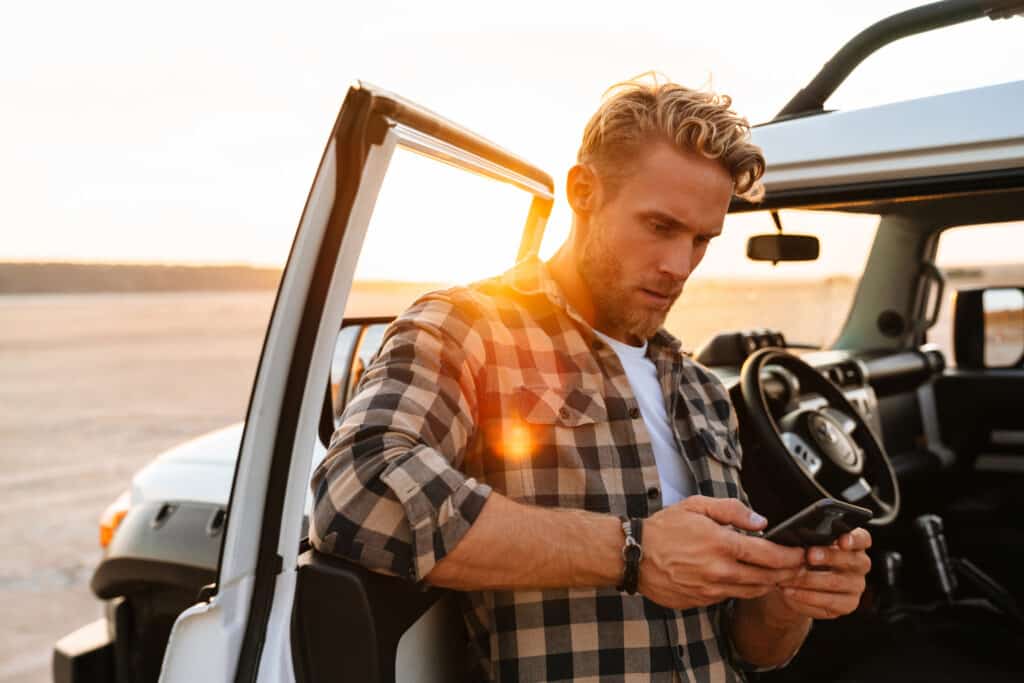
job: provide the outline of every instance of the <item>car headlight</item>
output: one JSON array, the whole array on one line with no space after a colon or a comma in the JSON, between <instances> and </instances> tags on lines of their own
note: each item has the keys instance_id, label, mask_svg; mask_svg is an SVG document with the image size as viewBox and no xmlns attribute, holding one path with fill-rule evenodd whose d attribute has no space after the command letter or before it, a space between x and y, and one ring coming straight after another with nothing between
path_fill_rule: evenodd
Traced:
<instances>
[{"instance_id":1,"label":"car headlight","mask_svg":"<svg viewBox=\"0 0 1024 683\"><path fill-rule=\"evenodd\" d=\"M99 540L102 548L106 548L113 538L114 534L130 508L130 491L125 491L105 509L100 517L99 524Z\"/></svg>"}]
</instances>

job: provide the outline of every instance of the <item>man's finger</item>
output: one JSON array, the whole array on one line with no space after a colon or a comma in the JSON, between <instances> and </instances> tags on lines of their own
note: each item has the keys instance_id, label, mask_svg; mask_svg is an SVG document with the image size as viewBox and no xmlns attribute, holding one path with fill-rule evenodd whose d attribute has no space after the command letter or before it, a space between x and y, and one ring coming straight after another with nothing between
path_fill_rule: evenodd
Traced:
<instances>
[{"instance_id":1,"label":"man's finger","mask_svg":"<svg viewBox=\"0 0 1024 683\"><path fill-rule=\"evenodd\" d=\"M733 532L730 541L736 559L747 564L773 569L784 569L801 567L805 562L805 551L801 548L783 546L761 538L747 536Z\"/></svg>"},{"instance_id":2,"label":"man's finger","mask_svg":"<svg viewBox=\"0 0 1024 683\"><path fill-rule=\"evenodd\" d=\"M843 573L830 571L805 571L790 581L785 581L778 584L783 588L795 588L825 593L830 593L854 595L860 595L864 589L864 577L858 574Z\"/></svg>"},{"instance_id":3,"label":"man's finger","mask_svg":"<svg viewBox=\"0 0 1024 683\"><path fill-rule=\"evenodd\" d=\"M808 549L806 554L807 562L810 566L818 568L829 568L861 574L865 574L871 569L871 560L863 550L855 551L848 551L831 547L813 547Z\"/></svg>"},{"instance_id":4,"label":"man's finger","mask_svg":"<svg viewBox=\"0 0 1024 683\"><path fill-rule=\"evenodd\" d=\"M721 599L736 598L750 599L760 597L769 593L777 589L774 584L722 584L717 587L722 595Z\"/></svg>"},{"instance_id":5,"label":"man's finger","mask_svg":"<svg viewBox=\"0 0 1024 683\"><path fill-rule=\"evenodd\" d=\"M832 618L852 612L859 605L860 595L839 594L792 588L784 588L783 593L789 603L795 603L805 608L810 608L817 611L821 611L824 616L818 618Z\"/></svg>"},{"instance_id":6,"label":"man's finger","mask_svg":"<svg viewBox=\"0 0 1024 683\"><path fill-rule=\"evenodd\" d=\"M815 619L833 619L840 615L834 610L826 608L821 608L813 606L791 599L787 599L787 604L791 609L801 615Z\"/></svg>"},{"instance_id":7,"label":"man's finger","mask_svg":"<svg viewBox=\"0 0 1024 683\"><path fill-rule=\"evenodd\" d=\"M793 582L798 580L802 568L771 569L737 562L726 568L721 577L716 577L716 581L741 585L766 585L771 586Z\"/></svg>"},{"instance_id":8,"label":"man's finger","mask_svg":"<svg viewBox=\"0 0 1024 683\"><path fill-rule=\"evenodd\" d=\"M858 528L850 532L842 535L838 540L838 545L841 549L849 551L862 550L866 550L870 548L872 544L872 539L870 534L866 529Z\"/></svg>"},{"instance_id":9,"label":"man's finger","mask_svg":"<svg viewBox=\"0 0 1024 683\"><path fill-rule=\"evenodd\" d=\"M714 498L702 496L690 496L681 503L688 511L700 513L719 523L750 531L759 531L767 525L767 519L753 511L737 499L729 498Z\"/></svg>"},{"instance_id":10,"label":"man's finger","mask_svg":"<svg viewBox=\"0 0 1024 683\"><path fill-rule=\"evenodd\" d=\"M725 582L716 582L704 586L702 590L696 593L704 604L710 604L733 598L758 598L779 589L775 584L744 584Z\"/></svg>"}]
</instances>

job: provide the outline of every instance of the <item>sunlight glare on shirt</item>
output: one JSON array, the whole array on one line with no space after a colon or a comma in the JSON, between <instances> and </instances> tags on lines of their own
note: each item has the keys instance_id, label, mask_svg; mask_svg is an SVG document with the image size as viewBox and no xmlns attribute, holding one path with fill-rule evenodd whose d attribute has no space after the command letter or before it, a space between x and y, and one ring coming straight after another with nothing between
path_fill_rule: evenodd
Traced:
<instances>
[{"instance_id":1,"label":"sunlight glare on shirt","mask_svg":"<svg viewBox=\"0 0 1024 683\"><path fill-rule=\"evenodd\" d=\"M506 422L500 434L500 445L496 450L507 460L518 462L524 461L532 455L534 447L533 439L529 429L523 422L516 420Z\"/></svg>"}]
</instances>

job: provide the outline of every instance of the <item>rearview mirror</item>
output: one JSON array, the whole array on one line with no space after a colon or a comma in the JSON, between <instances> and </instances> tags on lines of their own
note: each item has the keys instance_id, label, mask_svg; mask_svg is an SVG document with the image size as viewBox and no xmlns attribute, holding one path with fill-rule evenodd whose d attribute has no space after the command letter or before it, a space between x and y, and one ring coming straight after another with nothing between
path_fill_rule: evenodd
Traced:
<instances>
[{"instance_id":1,"label":"rearview mirror","mask_svg":"<svg viewBox=\"0 0 1024 683\"><path fill-rule=\"evenodd\" d=\"M776 233L750 236L747 243L747 255L749 259L756 261L770 261L774 263L781 261L812 261L818 258L820 251L819 241L817 237L809 235L780 234Z\"/></svg>"}]
</instances>

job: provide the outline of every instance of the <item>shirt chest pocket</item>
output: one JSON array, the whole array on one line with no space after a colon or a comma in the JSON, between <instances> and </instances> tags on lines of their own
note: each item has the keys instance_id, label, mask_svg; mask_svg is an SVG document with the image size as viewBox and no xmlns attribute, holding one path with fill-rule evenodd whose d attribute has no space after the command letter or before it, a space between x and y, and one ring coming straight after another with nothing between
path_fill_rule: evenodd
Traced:
<instances>
[{"instance_id":1,"label":"shirt chest pocket","mask_svg":"<svg viewBox=\"0 0 1024 683\"><path fill-rule=\"evenodd\" d=\"M705 496L743 498L740 474L742 463L741 450L736 438L731 432L726 421L716 419L683 403L681 396L676 413L676 424L685 449L697 475L699 492Z\"/></svg>"},{"instance_id":2,"label":"shirt chest pocket","mask_svg":"<svg viewBox=\"0 0 1024 683\"><path fill-rule=\"evenodd\" d=\"M728 431L699 430L695 434L696 447L707 457L699 458L698 470L703 470L704 478L698 486L703 495L744 499L740 477L741 457L739 448Z\"/></svg>"},{"instance_id":3,"label":"shirt chest pocket","mask_svg":"<svg viewBox=\"0 0 1024 683\"><path fill-rule=\"evenodd\" d=\"M555 387L548 385L525 385L518 388L516 398L519 418L530 442L530 455L521 471L525 493L537 503L607 511L607 499L604 477L608 475L609 453L614 452L604 399L602 393L577 386Z\"/></svg>"},{"instance_id":4,"label":"shirt chest pocket","mask_svg":"<svg viewBox=\"0 0 1024 683\"><path fill-rule=\"evenodd\" d=\"M697 431L698 443L706 455L723 465L737 469L741 469L741 457L739 448L728 429L723 430L701 429Z\"/></svg>"},{"instance_id":5,"label":"shirt chest pocket","mask_svg":"<svg viewBox=\"0 0 1024 683\"><path fill-rule=\"evenodd\" d=\"M727 421L723 419L717 419L708 414L709 399L702 397L698 400L688 398L682 393L675 396L675 426L685 447L697 451L690 456L704 456L722 465L738 469L741 467L741 452L736 437L732 434Z\"/></svg>"},{"instance_id":6,"label":"shirt chest pocket","mask_svg":"<svg viewBox=\"0 0 1024 683\"><path fill-rule=\"evenodd\" d=\"M519 413L522 419L528 423L540 426L552 426L570 429L596 424L606 419L605 403L599 392L577 387L553 387L546 385L524 385L519 388L517 396Z\"/></svg>"}]
</instances>

